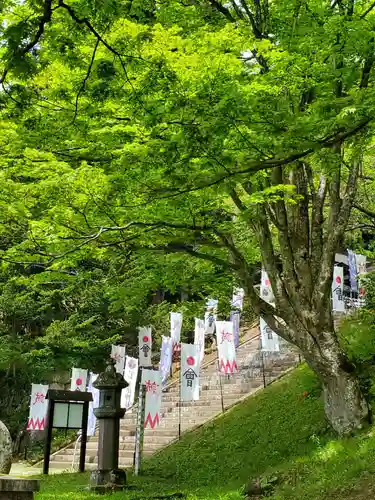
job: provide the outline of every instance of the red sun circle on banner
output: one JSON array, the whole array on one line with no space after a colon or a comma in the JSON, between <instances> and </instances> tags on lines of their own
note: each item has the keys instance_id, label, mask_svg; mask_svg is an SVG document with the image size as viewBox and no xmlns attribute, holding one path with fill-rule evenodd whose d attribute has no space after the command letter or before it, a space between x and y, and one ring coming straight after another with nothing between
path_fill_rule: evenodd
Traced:
<instances>
[{"instance_id":1,"label":"red sun circle on banner","mask_svg":"<svg viewBox=\"0 0 375 500\"><path fill-rule=\"evenodd\" d=\"M187 364L191 366L195 364L195 362L194 357L190 356L187 359Z\"/></svg>"},{"instance_id":2,"label":"red sun circle on banner","mask_svg":"<svg viewBox=\"0 0 375 500\"><path fill-rule=\"evenodd\" d=\"M79 386L83 385L82 384L82 378L78 378L76 381L76 385Z\"/></svg>"},{"instance_id":3,"label":"red sun circle on banner","mask_svg":"<svg viewBox=\"0 0 375 500\"><path fill-rule=\"evenodd\" d=\"M337 276L336 279L336 283L339 284L341 283L341 279L340 276Z\"/></svg>"},{"instance_id":4,"label":"red sun circle on banner","mask_svg":"<svg viewBox=\"0 0 375 500\"><path fill-rule=\"evenodd\" d=\"M266 287L267 286L271 285L270 284L270 280L269 279L265 280Z\"/></svg>"},{"instance_id":5,"label":"red sun circle on banner","mask_svg":"<svg viewBox=\"0 0 375 500\"><path fill-rule=\"evenodd\" d=\"M149 337L145 335L143 338L143 342L148 342L149 341Z\"/></svg>"}]
</instances>

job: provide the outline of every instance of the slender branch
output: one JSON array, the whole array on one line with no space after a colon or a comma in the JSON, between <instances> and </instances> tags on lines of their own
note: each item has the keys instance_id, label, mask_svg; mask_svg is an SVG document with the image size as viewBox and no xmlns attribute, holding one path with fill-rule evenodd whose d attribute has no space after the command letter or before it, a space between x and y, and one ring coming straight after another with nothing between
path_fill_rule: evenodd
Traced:
<instances>
[{"instance_id":1,"label":"slender branch","mask_svg":"<svg viewBox=\"0 0 375 500\"><path fill-rule=\"evenodd\" d=\"M375 6L375 2L373 2L370 6L360 17L360 19L364 19L374 8Z\"/></svg>"},{"instance_id":2,"label":"slender branch","mask_svg":"<svg viewBox=\"0 0 375 500\"><path fill-rule=\"evenodd\" d=\"M64 2L63 0L59 0L59 6L67 10L70 15L74 21L78 24L84 24L95 37L112 53L122 61L122 57L126 57L132 59L136 59L140 60L145 61L142 57L129 55L125 55L125 56L120 53L115 49L107 42L103 38L93 26L87 18L79 18L72 7Z\"/></svg>"},{"instance_id":3,"label":"slender branch","mask_svg":"<svg viewBox=\"0 0 375 500\"><path fill-rule=\"evenodd\" d=\"M80 88L77 94L75 103L75 107L74 116L72 122L73 123L75 122L78 112L78 102L81 94L85 89L86 84L90 76L91 72L94 62L96 54L100 41L101 40L97 39L95 45L87 72Z\"/></svg>"},{"instance_id":4,"label":"slender branch","mask_svg":"<svg viewBox=\"0 0 375 500\"><path fill-rule=\"evenodd\" d=\"M204 260L209 261L213 263L221 266L225 268L229 268L233 270L238 270L238 266L218 257L208 254L196 251L193 247L185 244L179 243L171 243L167 245L145 246L141 245L137 246L131 246L130 249L133 250L143 250L158 251L168 253L186 253L194 257Z\"/></svg>"},{"instance_id":5,"label":"slender branch","mask_svg":"<svg viewBox=\"0 0 375 500\"><path fill-rule=\"evenodd\" d=\"M375 219L375 212L372 211L355 203L353 203L353 208L357 209L359 211L367 216L367 217Z\"/></svg>"}]
</instances>

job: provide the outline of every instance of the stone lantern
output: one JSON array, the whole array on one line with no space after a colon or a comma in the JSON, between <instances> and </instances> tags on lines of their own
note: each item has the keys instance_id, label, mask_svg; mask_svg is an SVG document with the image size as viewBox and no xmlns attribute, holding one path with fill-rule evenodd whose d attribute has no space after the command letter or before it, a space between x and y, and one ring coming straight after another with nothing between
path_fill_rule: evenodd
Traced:
<instances>
[{"instance_id":1,"label":"stone lantern","mask_svg":"<svg viewBox=\"0 0 375 500\"><path fill-rule=\"evenodd\" d=\"M118 468L119 453L120 419L125 415L125 409L121 409L121 395L122 389L126 388L128 384L120 373L116 373L114 360L110 359L104 372L99 375L93 385L99 392L99 406L94 409L94 413L99 422L98 457L98 469L91 473L90 488L91 490L104 493L109 490L117 491L122 490L126 483L126 476L125 471Z\"/></svg>"}]
</instances>

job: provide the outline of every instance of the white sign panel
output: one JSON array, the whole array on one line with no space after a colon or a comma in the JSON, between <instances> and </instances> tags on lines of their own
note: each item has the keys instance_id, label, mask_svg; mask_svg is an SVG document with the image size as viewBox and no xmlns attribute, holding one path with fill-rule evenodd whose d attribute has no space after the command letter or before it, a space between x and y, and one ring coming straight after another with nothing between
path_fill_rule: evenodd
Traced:
<instances>
[{"instance_id":1,"label":"white sign panel","mask_svg":"<svg viewBox=\"0 0 375 500\"><path fill-rule=\"evenodd\" d=\"M334 266L333 278L332 287L332 310L336 312L345 312L345 305L343 293L344 278L343 275L343 268L338 266Z\"/></svg>"},{"instance_id":2,"label":"white sign panel","mask_svg":"<svg viewBox=\"0 0 375 500\"><path fill-rule=\"evenodd\" d=\"M273 293L271 283L267 273L263 268L261 274L261 279L260 296L264 301L272 305L274 305L275 298Z\"/></svg>"},{"instance_id":3,"label":"white sign panel","mask_svg":"<svg viewBox=\"0 0 375 500\"><path fill-rule=\"evenodd\" d=\"M269 327L263 318L260 318L260 322L261 344L263 351L278 352L280 351L279 338L277 334Z\"/></svg>"},{"instance_id":4,"label":"white sign panel","mask_svg":"<svg viewBox=\"0 0 375 500\"><path fill-rule=\"evenodd\" d=\"M146 367L151 366L152 338L151 331L151 327L139 327L139 367Z\"/></svg>"},{"instance_id":5,"label":"white sign panel","mask_svg":"<svg viewBox=\"0 0 375 500\"><path fill-rule=\"evenodd\" d=\"M216 333L217 343L219 362L219 369L220 373L226 374L230 374L237 373L238 369L236 359L236 355L233 332L233 323L228 321L216 321Z\"/></svg>"},{"instance_id":6,"label":"white sign panel","mask_svg":"<svg viewBox=\"0 0 375 500\"><path fill-rule=\"evenodd\" d=\"M42 431L45 429L48 406L48 401L46 397L48 389L48 385L32 384L29 417L27 427L27 431Z\"/></svg>"},{"instance_id":7,"label":"white sign panel","mask_svg":"<svg viewBox=\"0 0 375 500\"><path fill-rule=\"evenodd\" d=\"M126 349L125 346L117 345L112 345L111 352L111 358L115 360L116 362L115 368L117 373L122 374L123 374L125 366Z\"/></svg>"},{"instance_id":8,"label":"white sign panel","mask_svg":"<svg viewBox=\"0 0 375 500\"><path fill-rule=\"evenodd\" d=\"M87 435L90 436L94 436L96 429L96 418L93 410L99 406L99 390L94 387L93 384L96 380L99 374L90 373L89 378L88 391L92 393L93 401L90 401L89 406L88 418Z\"/></svg>"},{"instance_id":9,"label":"white sign panel","mask_svg":"<svg viewBox=\"0 0 375 500\"><path fill-rule=\"evenodd\" d=\"M181 388L181 401L194 401L199 400L199 358L200 358L198 346L191 344L187 344L181 343L181 374L180 378Z\"/></svg>"},{"instance_id":10,"label":"white sign panel","mask_svg":"<svg viewBox=\"0 0 375 500\"><path fill-rule=\"evenodd\" d=\"M180 344L181 331L182 325L182 313L172 312L170 313L171 329L171 334L173 349L176 350L176 346Z\"/></svg>"},{"instance_id":11,"label":"white sign panel","mask_svg":"<svg viewBox=\"0 0 375 500\"><path fill-rule=\"evenodd\" d=\"M206 306L205 317L205 333L211 335L215 333L215 324L217 316L218 299L209 299L207 302Z\"/></svg>"},{"instance_id":12,"label":"white sign panel","mask_svg":"<svg viewBox=\"0 0 375 500\"><path fill-rule=\"evenodd\" d=\"M126 356L125 368L124 373L124 378L129 385L124 389L122 390L121 401L121 407L124 408L129 409L134 403L136 385L138 374L138 359L128 356Z\"/></svg>"},{"instance_id":13,"label":"white sign panel","mask_svg":"<svg viewBox=\"0 0 375 500\"><path fill-rule=\"evenodd\" d=\"M159 425L160 420L161 398L162 392L161 375L159 371L148 369L142 369L142 378L141 382L145 387L146 394L145 399L145 410L144 429L149 428L153 429Z\"/></svg>"},{"instance_id":14,"label":"white sign panel","mask_svg":"<svg viewBox=\"0 0 375 500\"><path fill-rule=\"evenodd\" d=\"M71 391L79 391L84 392L86 391L87 379L87 375L88 373L86 369L74 368L72 369L71 384Z\"/></svg>"},{"instance_id":15,"label":"white sign panel","mask_svg":"<svg viewBox=\"0 0 375 500\"><path fill-rule=\"evenodd\" d=\"M199 362L201 366L202 363L204 358L205 350L205 325L203 320L196 318L195 319L195 328L194 343L198 348L199 358Z\"/></svg>"},{"instance_id":16,"label":"white sign panel","mask_svg":"<svg viewBox=\"0 0 375 500\"><path fill-rule=\"evenodd\" d=\"M232 300L231 304L232 308L235 308L241 310L243 309L243 303L245 292L244 294L244 289L240 288L235 288L233 292Z\"/></svg>"},{"instance_id":17,"label":"white sign panel","mask_svg":"<svg viewBox=\"0 0 375 500\"><path fill-rule=\"evenodd\" d=\"M53 427L57 428L61 428L80 429L82 426L83 408L83 404L81 403L76 404L67 402L56 402L55 405L53 423Z\"/></svg>"},{"instance_id":18,"label":"white sign panel","mask_svg":"<svg viewBox=\"0 0 375 500\"><path fill-rule=\"evenodd\" d=\"M167 382L168 378L170 374L172 362L172 351L173 353L172 344L172 337L162 336L162 342L160 360L159 369L161 374L163 387Z\"/></svg>"}]
</instances>

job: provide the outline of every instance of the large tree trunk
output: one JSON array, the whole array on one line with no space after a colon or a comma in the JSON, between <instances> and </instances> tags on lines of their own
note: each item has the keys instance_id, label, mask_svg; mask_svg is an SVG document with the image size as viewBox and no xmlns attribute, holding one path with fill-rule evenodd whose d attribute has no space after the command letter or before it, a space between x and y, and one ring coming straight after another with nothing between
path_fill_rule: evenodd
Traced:
<instances>
[{"instance_id":1,"label":"large tree trunk","mask_svg":"<svg viewBox=\"0 0 375 500\"><path fill-rule=\"evenodd\" d=\"M338 344L336 334L324 332L321 337L324 341L319 342L319 347L305 354L307 362L319 377L323 386L323 391L325 411L328 420L332 426L339 434L344 435L361 428L369 421L369 406L360 388L359 382L356 376L352 365Z\"/></svg>"}]
</instances>

